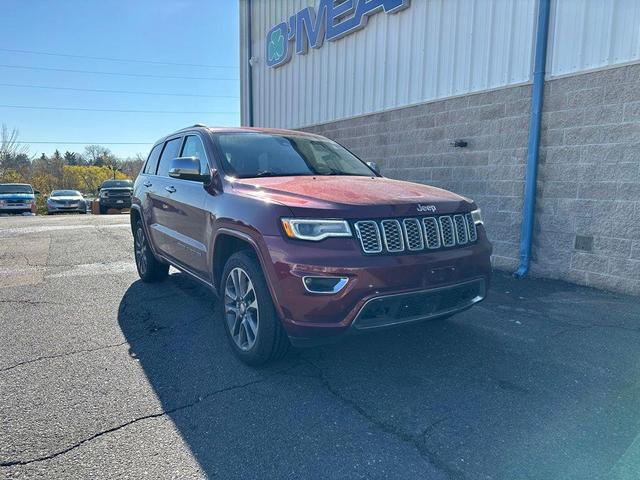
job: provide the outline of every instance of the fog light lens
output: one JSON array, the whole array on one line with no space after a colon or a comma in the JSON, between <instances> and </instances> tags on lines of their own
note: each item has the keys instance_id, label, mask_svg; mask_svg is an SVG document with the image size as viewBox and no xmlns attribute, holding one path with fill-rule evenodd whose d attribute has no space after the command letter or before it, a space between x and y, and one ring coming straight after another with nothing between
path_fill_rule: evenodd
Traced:
<instances>
[{"instance_id":1,"label":"fog light lens","mask_svg":"<svg viewBox=\"0 0 640 480\"><path fill-rule=\"evenodd\" d=\"M347 277L318 277L306 276L302 278L305 289L311 293L329 294L333 294L337 293L344 288L348 281Z\"/></svg>"}]
</instances>

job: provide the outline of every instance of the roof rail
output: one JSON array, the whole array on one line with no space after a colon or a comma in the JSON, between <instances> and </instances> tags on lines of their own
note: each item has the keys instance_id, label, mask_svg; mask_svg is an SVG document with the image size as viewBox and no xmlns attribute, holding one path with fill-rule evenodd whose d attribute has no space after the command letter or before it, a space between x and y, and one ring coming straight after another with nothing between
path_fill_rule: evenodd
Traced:
<instances>
[{"instance_id":1,"label":"roof rail","mask_svg":"<svg viewBox=\"0 0 640 480\"><path fill-rule=\"evenodd\" d=\"M197 123L192 126L193 127L206 127L206 125L201 123Z\"/></svg>"}]
</instances>

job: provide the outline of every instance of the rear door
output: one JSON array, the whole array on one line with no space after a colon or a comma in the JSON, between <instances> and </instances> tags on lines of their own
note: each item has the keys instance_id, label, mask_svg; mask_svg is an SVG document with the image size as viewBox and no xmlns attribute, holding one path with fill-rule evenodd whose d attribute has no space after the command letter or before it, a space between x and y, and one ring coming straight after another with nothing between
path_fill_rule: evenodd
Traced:
<instances>
[{"instance_id":1,"label":"rear door","mask_svg":"<svg viewBox=\"0 0 640 480\"><path fill-rule=\"evenodd\" d=\"M175 179L167 176L167 187L170 192L163 199L168 208L164 211L173 238L171 256L180 264L203 278L207 278L207 236L209 215L205 209L205 202L207 195L202 182L189 180ZM209 165L203 142L199 135L194 133L186 135L179 157L197 157L200 162L200 171L204 174L209 172Z\"/></svg>"},{"instance_id":2,"label":"rear door","mask_svg":"<svg viewBox=\"0 0 640 480\"><path fill-rule=\"evenodd\" d=\"M155 177L151 180L147 195L148 201L148 207L151 213L148 228L155 250L165 256L173 258L176 247L176 236L171 224L170 199L172 193L171 180L168 176L171 161L178 156L182 145L183 137L179 136L166 140L159 161Z\"/></svg>"},{"instance_id":3,"label":"rear door","mask_svg":"<svg viewBox=\"0 0 640 480\"><path fill-rule=\"evenodd\" d=\"M153 147L146 162L143 170L139 175L134 185L134 197L139 201L143 216L146 221L147 227L153 223L152 198L158 185L155 179L160 155L164 146L164 142Z\"/></svg>"}]
</instances>

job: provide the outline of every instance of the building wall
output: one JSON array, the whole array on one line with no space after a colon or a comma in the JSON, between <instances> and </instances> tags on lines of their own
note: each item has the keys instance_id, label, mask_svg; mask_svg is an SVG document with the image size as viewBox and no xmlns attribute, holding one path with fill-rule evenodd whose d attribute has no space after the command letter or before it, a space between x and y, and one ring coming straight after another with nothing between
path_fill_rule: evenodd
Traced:
<instances>
[{"instance_id":1,"label":"building wall","mask_svg":"<svg viewBox=\"0 0 640 480\"><path fill-rule=\"evenodd\" d=\"M363 29L332 42L326 41L320 49L310 49L306 55L294 55L289 63L276 69L265 66L266 34L271 28L307 6L318 7L320 0L253 0L251 16L253 24L252 32L254 100L254 118L256 126L296 128L453 96L530 82L531 78L537 0L411 0L409 8L393 14L377 13L371 16ZM640 59L640 0L552 0L551 20L547 70L551 77ZM248 77L248 59L244 48L240 63L243 89L242 120L247 123L246 85ZM246 0L240 0L241 41L246 43L248 10Z\"/></svg>"},{"instance_id":2,"label":"building wall","mask_svg":"<svg viewBox=\"0 0 640 480\"><path fill-rule=\"evenodd\" d=\"M583 284L640 294L640 64L627 66L553 80L547 85L543 117L543 131L537 204L537 225L534 240L534 254L533 273L567 279Z\"/></svg>"},{"instance_id":3,"label":"building wall","mask_svg":"<svg viewBox=\"0 0 640 480\"><path fill-rule=\"evenodd\" d=\"M636 294L640 293L640 63L552 80L546 85L532 271L536 274ZM377 161L385 176L439 186L473 198L483 210L488 233L494 245L494 267L514 270L518 261L531 86L525 85L458 97L309 127L304 129L325 135L345 145L366 161ZM468 148L453 148L450 143L458 139L467 140Z\"/></svg>"}]
</instances>

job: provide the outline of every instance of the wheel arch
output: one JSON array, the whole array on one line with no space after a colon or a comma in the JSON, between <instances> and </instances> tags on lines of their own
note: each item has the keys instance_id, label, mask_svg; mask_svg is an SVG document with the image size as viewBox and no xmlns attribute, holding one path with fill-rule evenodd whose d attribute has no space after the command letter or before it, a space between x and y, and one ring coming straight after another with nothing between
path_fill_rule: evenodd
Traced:
<instances>
[{"instance_id":1,"label":"wheel arch","mask_svg":"<svg viewBox=\"0 0 640 480\"><path fill-rule=\"evenodd\" d=\"M230 256L239 251L248 250L256 254L263 272L266 274L263 260L256 242L248 235L237 231L225 228L220 228L215 236L213 252L212 282L216 288L219 288L225 265Z\"/></svg>"}]
</instances>

